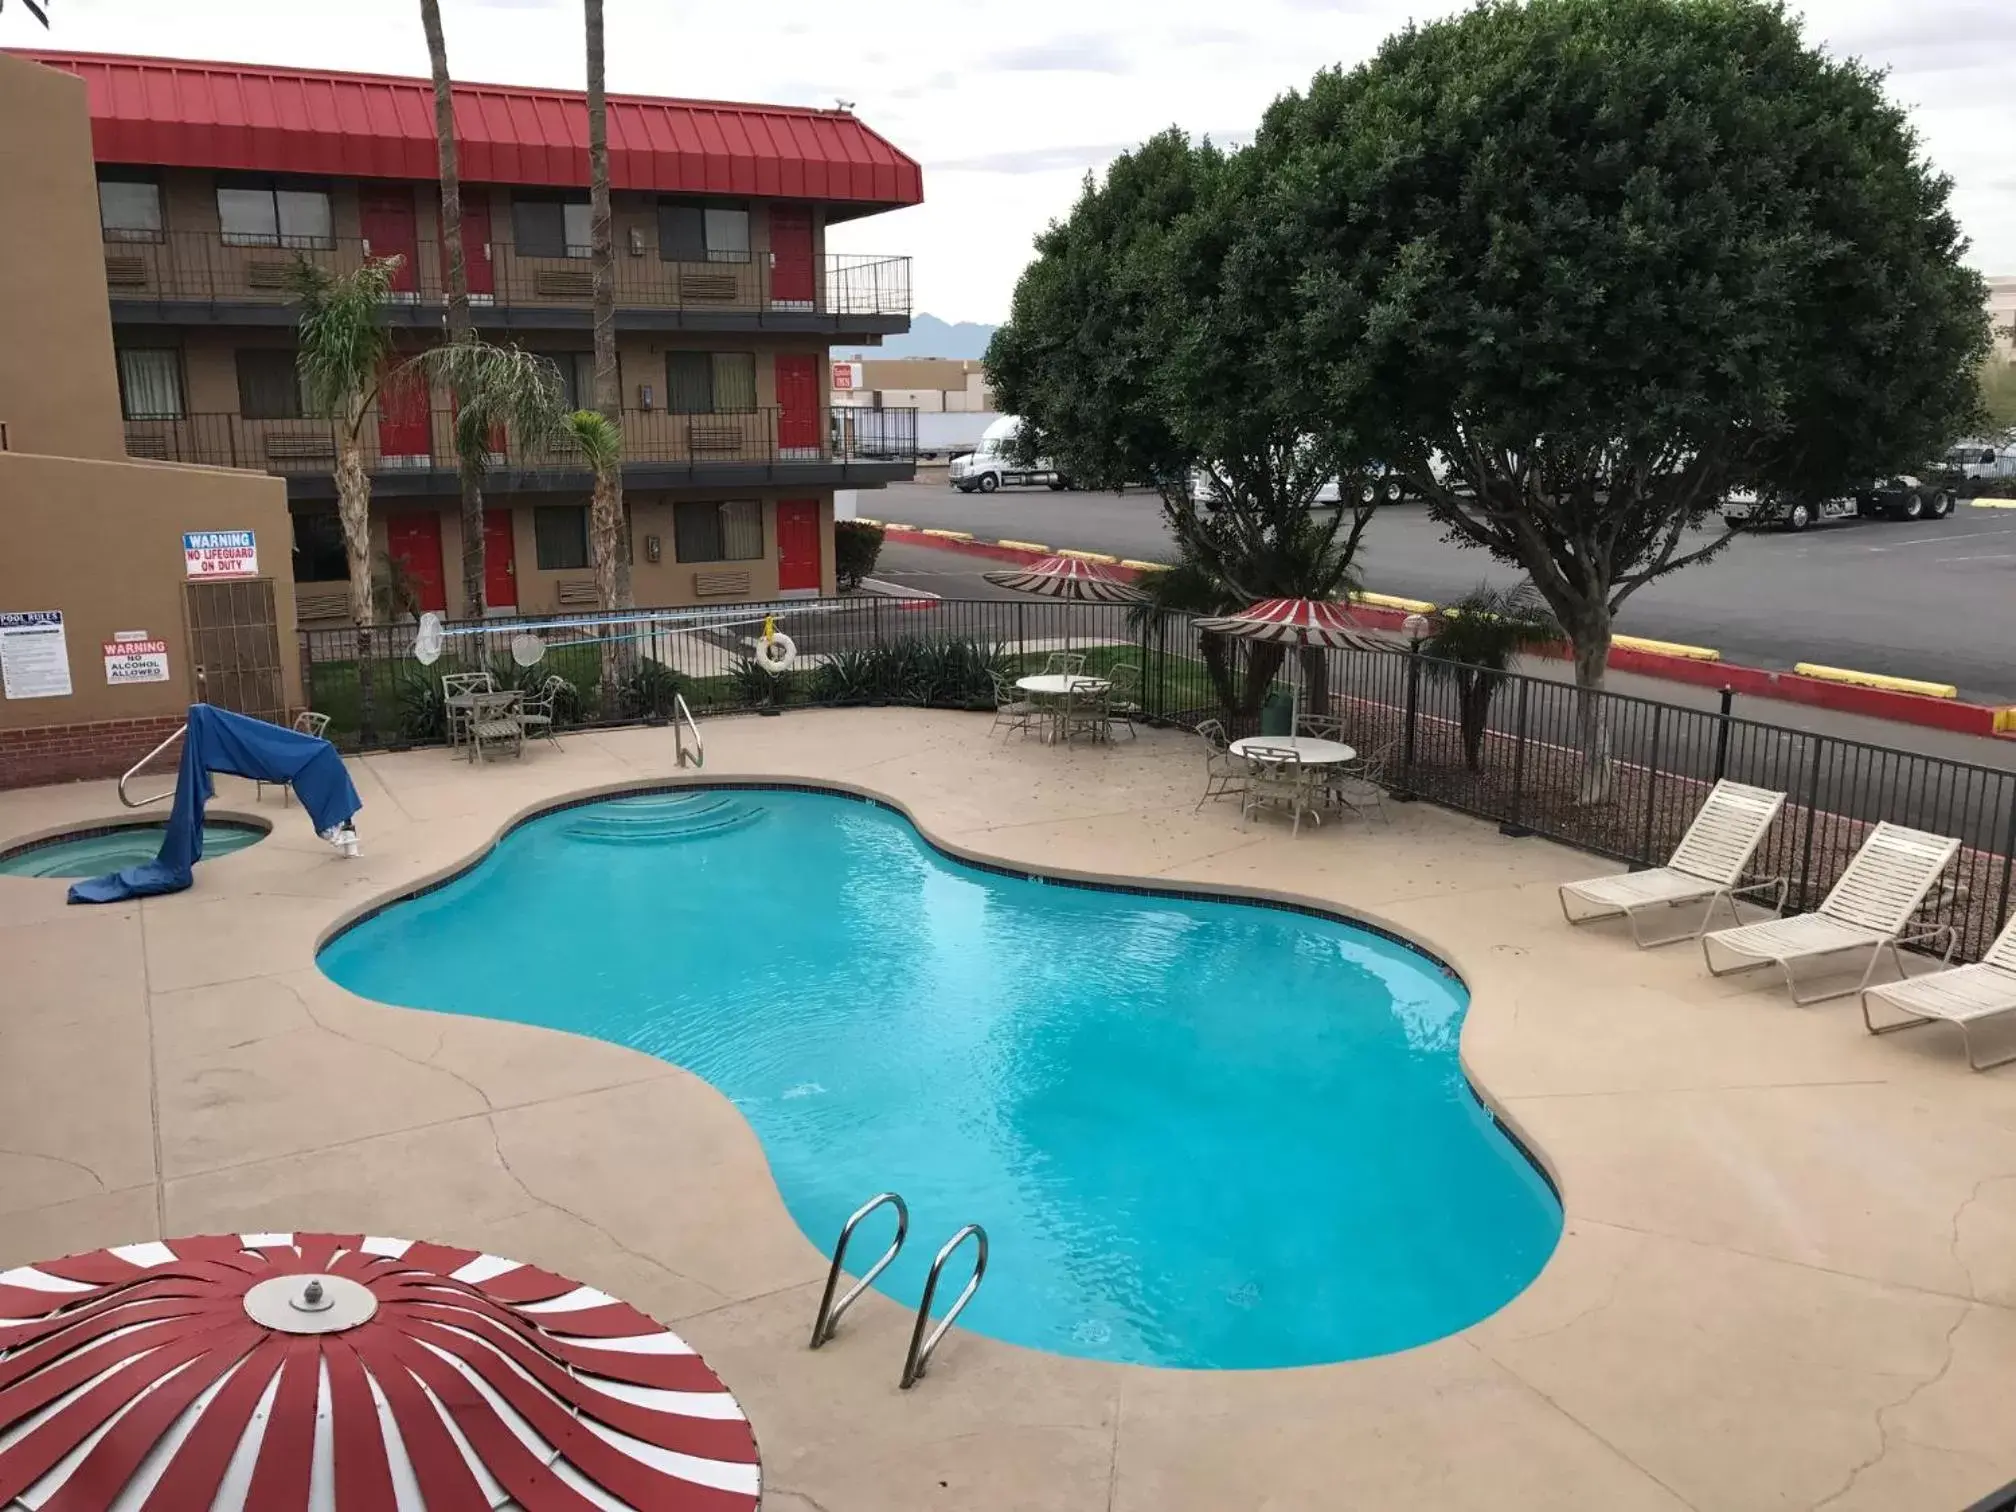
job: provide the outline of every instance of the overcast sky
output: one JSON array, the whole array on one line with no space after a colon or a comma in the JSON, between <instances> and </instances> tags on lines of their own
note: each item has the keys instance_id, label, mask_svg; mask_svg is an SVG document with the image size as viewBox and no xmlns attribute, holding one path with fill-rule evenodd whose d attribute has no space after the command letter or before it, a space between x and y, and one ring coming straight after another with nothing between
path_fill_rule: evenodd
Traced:
<instances>
[{"instance_id":1,"label":"overcast sky","mask_svg":"<svg viewBox=\"0 0 2016 1512\"><path fill-rule=\"evenodd\" d=\"M1171 123L1226 141L1244 139L1269 101L1325 65L1364 59L1397 24L1461 8L1439 0L918 0L705 0L605 0L611 90L826 106L847 99L866 122L924 163L926 204L837 229L835 250L912 254L918 308L948 319L999 321L1036 232L1069 207L1084 172ZM1982 272L2016 274L2016 100L2007 63L2016 55L2016 0L1806 0L1808 32L1831 48L1890 68L1893 94L1909 108L1931 160L1956 181L1955 204ZM126 52L421 74L428 60L414 0L46 0L53 28L44 34L18 2L0 10L0 45ZM579 4L573 0L442 0L451 68L459 78L577 88L584 82Z\"/></svg>"}]
</instances>

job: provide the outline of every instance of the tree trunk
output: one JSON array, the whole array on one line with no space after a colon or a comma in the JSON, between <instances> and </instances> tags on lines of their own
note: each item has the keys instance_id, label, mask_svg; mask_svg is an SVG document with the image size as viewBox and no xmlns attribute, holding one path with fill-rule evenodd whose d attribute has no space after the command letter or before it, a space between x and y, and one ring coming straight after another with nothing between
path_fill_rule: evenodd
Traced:
<instances>
[{"instance_id":1,"label":"tree trunk","mask_svg":"<svg viewBox=\"0 0 2016 1512\"><path fill-rule=\"evenodd\" d=\"M1588 806L1609 801L1613 778L1608 711L1603 690L1612 632L1608 611L1596 610L1565 626L1571 642L1578 695L1578 737L1583 759L1583 771L1577 801Z\"/></svg>"},{"instance_id":2,"label":"tree trunk","mask_svg":"<svg viewBox=\"0 0 2016 1512\"><path fill-rule=\"evenodd\" d=\"M373 666L370 628L374 617L373 570L369 515L370 479L362 464L361 450L354 427L346 427L339 439L339 454L334 476L338 500L339 520L344 538L350 585L350 613L356 632L356 671L360 713L360 737L372 729Z\"/></svg>"},{"instance_id":3,"label":"tree trunk","mask_svg":"<svg viewBox=\"0 0 2016 1512\"><path fill-rule=\"evenodd\" d=\"M1238 710L1238 687L1232 660L1230 644L1225 636L1210 632L1199 632L1199 650L1211 685L1218 702L1218 712L1228 726L1236 721Z\"/></svg>"},{"instance_id":4,"label":"tree trunk","mask_svg":"<svg viewBox=\"0 0 2016 1512\"><path fill-rule=\"evenodd\" d=\"M594 363L596 408L620 428L622 404L614 328L614 249L606 126L603 0L584 0L587 53L587 100L591 186L591 264ZM605 610L631 607L631 588L620 468L610 480L597 479L597 505L608 487L613 524L607 535L595 531L595 569L599 607Z\"/></svg>"},{"instance_id":5,"label":"tree trunk","mask_svg":"<svg viewBox=\"0 0 2016 1512\"><path fill-rule=\"evenodd\" d=\"M441 234L446 265L446 310L449 341L466 343L473 335L464 247L458 161L451 88L438 0L419 0L431 61L440 185ZM486 611L486 546L481 475L465 466L461 478L462 595L464 617L481 620ZM468 403L468 395L459 385L453 394L458 412Z\"/></svg>"},{"instance_id":6,"label":"tree trunk","mask_svg":"<svg viewBox=\"0 0 2016 1512\"><path fill-rule=\"evenodd\" d=\"M1458 698L1459 724L1467 770L1475 773L1483 771L1482 750L1488 727L1489 710L1497 688L1497 677L1482 671L1467 671L1458 674Z\"/></svg>"},{"instance_id":7,"label":"tree trunk","mask_svg":"<svg viewBox=\"0 0 2016 1512\"><path fill-rule=\"evenodd\" d=\"M1330 705L1330 692L1328 674L1328 653L1324 647L1311 645L1299 648L1301 684L1301 706L1303 714L1321 717L1328 714Z\"/></svg>"},{"instance_id":8,"label":"tree trunk","mask_svg":"<svg viewBox=\"0 0 2016 1512\"><path fill-rule=\"evenodd\" d=\"M590 513L590 541L598 604L605 608L616 607L614 575L619 559L614 545L622 526L618 494L620 486L615 466L596 470ZM613 710L615 692L621 673L620 645L605 633L601 656L601 678L605 711Z\"/></svg>"},{"instance_id":9,"label":"tree trunk","mask_svg":"<svg viewBox=\"0 0 2016 1512\"><path fill-rule=\"evenodd\" d=\"M1243 720L1256 719L1269 687L1285 660L1286 647L1279 642L1253 641L1249 645L1245 683L1239 712Z\"/></svg>"}]
</instances>

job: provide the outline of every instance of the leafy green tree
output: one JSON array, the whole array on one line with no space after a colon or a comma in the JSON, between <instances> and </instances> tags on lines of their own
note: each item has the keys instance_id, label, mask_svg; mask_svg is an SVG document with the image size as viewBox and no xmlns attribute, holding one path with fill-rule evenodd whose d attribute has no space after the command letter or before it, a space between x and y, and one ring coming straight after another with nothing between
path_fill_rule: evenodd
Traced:
<instances>
[{"instance_id":1,"label":"leafy green tree","mask_svg":"<svg viewBox=\"0 0 2016 1512\"><path fill-rule=\"evenodd\" d=\"M1782 5L1751 0L1488 0L1454 19L1402 30L1361 68L1324 74L1271 108L1252 150L1268 189L1252 223L1301 260L1298 315L1314 385L1412 485L1453 538L1523 568L1572 643L1578 687L1601 690L1615 614L1637 589L1714 555L1730 537L1695 533L1733 487L1755 488L1766 499L1845 492L1859 479L1920 464L1969 426L1986 339L1982 281L1960 261L1965 246L1948 205L1950 184L1919 157L1914 135L1869 68L1810 48ZM1585 800L1607 795L1609 767L1600 698L1584 697Z\"/></svg>"},{"instance_id":2,"label":"leafy green tree","mask_svg":"<svg viewBox=\"0 0 2016 1512\"><path fill-rule=\"evenodd\" d=\"M472 495L480 506L473 526L464 515L463 532L484 530L481 507L483 485L501 440L528 457L569 436L563 404L563 388L558 369L550 358L512 345L497 345L473 337L428 349L405 364L421 379L447 388L457 396L453 435L464 504Z\"/></svg>"},{"instance_id":3,"label":"leafy green tree","mask_svg":"<svg viewBox=\"0 0 2016 1512\"><path fill-rule=\"evenodd\" d=\"M1528 583L1498 589L1483 583L1458 600L1435 611L1430 634L1421 643L1422 664L1430 679L1450 685L1457 697L1459 730L1469 771L1483 770L1482 752L1492 704L1514 662L1524 652L1558 640L1560 629Z\"/></svg>"},{"instance_id":4,"label":"leafy green tree","mask_svg":"<svg viewBox=\"0 0 2016 1512\"><path fill-rule=\"evenodd\" d=\"M1352 482L1338 511L1312 509L1326 484L1353 471L1353 437L1320 409L1302 371L1293 320L1295 263L1251 234L1255 184L1241 162L1172 128L1114 162L1102 184L1088 180L1073 213L1038 238L1037 255L1018 283L1009 320L991 343L986 367L1003 409L1024 417L1022 448L1051 456L1064 474L1096 488L1145 483L1157 491L1185 567L1208 575L1234 607L1265 597L1332 598L1351 586L1354 560L1372 511ZM1256 708L1282 658L1279 644L1254 646L1242 705ZM1317 708L1328 686L1314 651L1310 687Z\"/></svg>"}]
</instances>

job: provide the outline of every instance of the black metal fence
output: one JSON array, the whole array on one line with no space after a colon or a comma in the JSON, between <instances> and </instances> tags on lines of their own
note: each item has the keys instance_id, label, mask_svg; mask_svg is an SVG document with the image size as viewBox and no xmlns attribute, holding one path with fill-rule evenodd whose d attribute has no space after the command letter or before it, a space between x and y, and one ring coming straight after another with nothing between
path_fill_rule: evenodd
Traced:
<instances>
[{"instance_id":1,"label":"black metal fence","mask_svg":"<svg viewBox=\"0 0 2016 1512\"><path fill-rule=\"evenodd\" d=\"M1388 786L1409 795L1635 865L1664 863L1711 785L1721 776L1788 793L1788 803L1755 859L1757 875L1787 878L1790 908L1810 908L1826 894L1872 825L1884 820L1960 838L1963 850L1927 909L1928 920L1955 926L1964 958L1982 953L2009 912L2016 838L2016 772L1737 718L1726 695L1716 710L1604 693L1588 704L1571 685L1538 675L1504 674L1466 732L1456 671L1399 648L1328 652L1304 710L1326 697L1352 744L1384 765ZM1201 636L1187 616L1048 600L965 601L854 596L830 600L641 612L618 621L592 614L451 624L439 660L424 666L413 656L414 626L304 631L303 660L311 706L332 715L331 737L353 747L424 743L442 738L441 676L488 669L509 685L535 685L556 674L569 684L562 717L585 726L661 720L679 692L696 714L791 706L870 704L991 709L993 677L1040 670L1053 652L1080 652L1093 672L1126 662L1142 668L1141 701L1148 720L1187 727L1221 717L1234 735L1257 731L1262 697L1283 689L1295 669L1274 649ZM799 665L779 678L749 660L768 612L797 645ZM1596 781L1589 758L1591 722L1599 722L1610 758ZM536 635L541 655L524 667L512 650L520 636Z\"/></svg>"}]
</instances>

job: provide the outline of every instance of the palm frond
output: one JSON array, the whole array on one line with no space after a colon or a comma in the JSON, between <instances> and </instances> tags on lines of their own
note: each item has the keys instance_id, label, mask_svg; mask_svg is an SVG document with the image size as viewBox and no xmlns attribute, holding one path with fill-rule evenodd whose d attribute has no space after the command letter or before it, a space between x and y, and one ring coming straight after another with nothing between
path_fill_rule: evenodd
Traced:
<instances>
[{"instance_id":1,"label":"palm frond","mask_svg":"<svg viewBox=\"0 0 2016 1512\"><path fill-rule=\"evenodd\" d=\"M597 473L613 470L620 464L622 448L621 426L597 411L584 409L571 412L562 417L561 437L579 451L591 470Z\"/></svg>"},{"instance_id":2,"label":"palm frond","mask_svg":"<svg viewBox=\"0 0 2016 1512\"><path fill-rule=\"evenodd\" d=\"M1431 674L1452 675L1462 668L1496 673L1506 671L1520 653L1560 639L1560 628L1529 581L1506 589L1482 584L1452 604L1443 606L1435 615L1433 632L1420 643Z\"/></svg>"},{"instance_id":3,"label":"palm frond","mask_svg":"<svg viewBox=\"0 0 2016 1512\"><path fill-rule=\"evenodd\" d=\"M491 453L493 432L507 430L516 446L527 453L540 451L562 439L567 431L563 387L557 367L549 358L513 345L498 345L477 339L434 347L410 360L402 367L451 390L457 397L455 436L459 459L465 469L481 474Z\"/></svg>"},{"instance_id":4,"label":"palm frond","mask_svg":"<svg viewBox=\"0 0 2016 1512\"><path fill-rule=\"evenodd\" d=\"M290 270L290 281L299 310L297 363L308 403L318 413L339 417L358 413L375 390L383 365L392 352L392 334L385 316L392 278L401 262L400 258L367 259L361 267L346 274L335 274L302 256Z\"/></svg>"}]
</instances>

